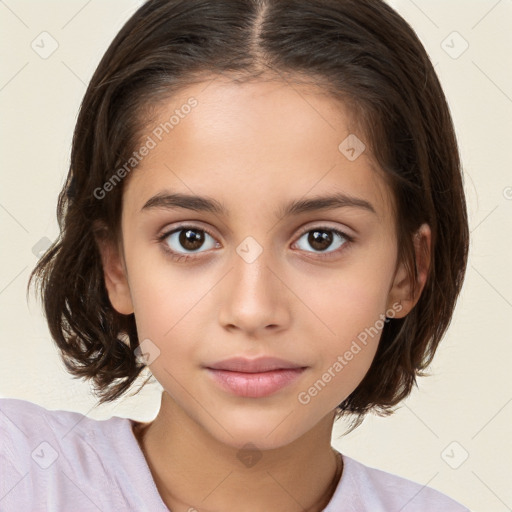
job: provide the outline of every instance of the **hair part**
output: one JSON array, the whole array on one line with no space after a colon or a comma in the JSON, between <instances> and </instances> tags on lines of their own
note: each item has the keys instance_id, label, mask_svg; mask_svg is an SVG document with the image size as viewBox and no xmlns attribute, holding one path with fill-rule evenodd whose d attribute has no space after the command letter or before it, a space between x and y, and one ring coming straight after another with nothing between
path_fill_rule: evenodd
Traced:
<instances>
[{"instance_id":1,"label":"hair part","mask_svg":"<svg viewBox=\"0 0 512 512\"><path fill-rule=\"evenodd\" d=\"M34 268L27 287L36 278L49 328L70 374L92 380L100 403L112 401L125 393L144 368L133 353L139 344L134 315L121 315L114 310L107 295L98 245L100 239L119 241L123 189L128 176L100 200L94 194L131 155L162 104L179 91L196 82L224 75L239 83L251 80L281 80L288 83L312 83L348 108L356 128L393 192L399 261L405 264L414 286L417 277L413 235L422 223L429 224L432 234L432 248L428 278L417 304L405 318L389 320L383 329L376 356L360 385L339 405L337 417L355 414L351 432L371 409L381 415L391 414L395 405L405 398L431 361L450 322L466 270L469 233L459 153L448 105L428 55L410 25L381 0L149 0L128 20L107 49L90 82L82 102L73 137L69 174L58 198L57 213L60 235Z\"/></svg>"}]
</instances>

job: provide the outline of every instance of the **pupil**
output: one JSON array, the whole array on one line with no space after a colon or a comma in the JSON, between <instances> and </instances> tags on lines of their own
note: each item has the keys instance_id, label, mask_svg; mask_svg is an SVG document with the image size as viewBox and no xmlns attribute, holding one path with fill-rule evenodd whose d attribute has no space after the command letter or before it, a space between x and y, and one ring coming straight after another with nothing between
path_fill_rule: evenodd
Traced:
<instances>
[{"instance_id":1,"label":"pupil","mask_svg":"<svg viewBox=\"0 0 512 512\"><path fill-rule=\"evenodd\" d=\"M204 235L201 231L188 229L189 230L184 230L180 232L179 240L180 244L186 249L192 251L200 248L204 240Z\"/></svg>"},{"instance_id":2,"label":"pupil","mask_svg":"<svg viewBox=\"0 0 512 512\"><path fill-rule=\"evenodd\" d=\"M310 233L308 238L308 242L309 242L311 246L317 250L324 250L328 248L331 244L333 239L332 233L328 231L322 230L315 230Z\"/></svg>"}]
</instances>

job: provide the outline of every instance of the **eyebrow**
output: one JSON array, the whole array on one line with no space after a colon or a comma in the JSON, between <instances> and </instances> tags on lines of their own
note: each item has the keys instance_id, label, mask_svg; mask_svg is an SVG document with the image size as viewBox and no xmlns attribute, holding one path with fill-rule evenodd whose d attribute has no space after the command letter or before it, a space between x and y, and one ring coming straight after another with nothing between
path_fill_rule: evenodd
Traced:
<instances>
[{"instance_id":1,"label":"eyebrow","mask_svg":"<svg viewBox=\"0 0 512 512\"><path fill-rule=\"evenodd\" d=\"M281 207L276 213L277 218L283 218L304 213L347 207L361 208L376 214L376 210L368 201L342 193L336 193L328 196L315 196L310 198L295 200ZM185 209L198 212L208 212L220 215L229 216L229 212L225 205L215 199L205 196L204 197L179 193L172 193L162 192L150 198L141 209L141 212L156 209Z\"/></svg>"}]
</instances>

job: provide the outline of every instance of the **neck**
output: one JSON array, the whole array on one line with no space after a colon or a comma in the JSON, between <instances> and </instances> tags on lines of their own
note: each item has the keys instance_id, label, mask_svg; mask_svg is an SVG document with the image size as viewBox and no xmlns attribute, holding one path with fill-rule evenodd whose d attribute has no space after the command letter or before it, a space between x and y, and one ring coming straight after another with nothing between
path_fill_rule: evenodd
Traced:
<instances>
[{"instance_id":1,"label":"neck","mask_svg":"<svg viewBox=\"0 0 512 512\"><path fill-rule=\"evenodd\" d=\"M246 449L242 450L219 442L183 412L165 391L160 410L154 421L135 431L156 485L163 501L172 512L209 511L238 512L241 508L248 512L262 512L270 510L280 510L288 512L321 512L330 500L341 475L341 458L332 448L330 443L334 414L326 415L313 429L286 446L264 451Z\"/></svg>"}]
</instances>

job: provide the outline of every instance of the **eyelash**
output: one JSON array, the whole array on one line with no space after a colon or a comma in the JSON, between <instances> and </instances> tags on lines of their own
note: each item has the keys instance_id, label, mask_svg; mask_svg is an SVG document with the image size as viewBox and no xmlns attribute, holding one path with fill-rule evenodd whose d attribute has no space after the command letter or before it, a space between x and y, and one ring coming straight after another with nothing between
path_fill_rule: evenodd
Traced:
<instances>
[{"instance_id":1,"label":"eyelash","mask_svg":"<svg viewBox=\"0 0 512 512\"><path fill-rule=\"evenodd\" d=\"M198 257L194 254L180 254L173 251L165 241L168 237L177 232L189 229L206 233L214 239L216 238L211 231L202 227L187 224L185 225L181 225L158 236L157 239L162 246L164 251L175 261L185 262L191 259ZM340 252L344 250L345 247L353 242L353 238L342 231L326 226L316 226L312 228L310 227L303 230L299 235L297 239L298 241L305 234L316 230L321 231L328 231L340 236L345 240L341 247L334 251L326 253L312 253L321 259L327 259Z\"/></svg>"}]
</instances>

